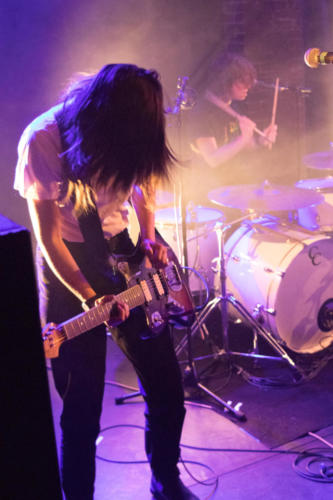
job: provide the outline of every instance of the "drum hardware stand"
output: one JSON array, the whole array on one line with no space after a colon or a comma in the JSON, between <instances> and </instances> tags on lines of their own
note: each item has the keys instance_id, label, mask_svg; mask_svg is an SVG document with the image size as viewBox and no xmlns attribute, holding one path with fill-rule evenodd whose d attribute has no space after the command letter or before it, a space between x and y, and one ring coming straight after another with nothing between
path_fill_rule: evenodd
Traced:
<instances>
[{"instance_id":1,"label":"drum hardware stand","mask_svg":"<svg viewBox=\"0 0 333 500\"><path fill-rule=\"evenodd\" d=\"M283 347L272 336L269 331L265 329L260 320L263 310L263 306L258 305L255 312L257 317L254 317L232 294L228 294L226 288L226 282L227 278L225 264L224 237L224 232L227 228L217 228L216 232L219 244L220 254L220 273L221 295L213 299L213 304L209 305L209 311L218 304L221 303L222 325L222 332L224 344L224 349L220 352L235 356L252 357L259 359L265 359L279 361L287 361L291 367L295 370L302 376L304 375L303 371L299 368ZM254 329L254 348L252 353L248 353L234 352L229 350L228 341L228 313L227 306L229 302L239 313ZM258 348L257 343L259 333L273 348L279 355L280 357L257 354ZM266 313L274 314L275 311L265 310ZM199 326L201 322L201 318L199 318ZM205 318L208 316L205 313Z\"/></svg>"},{"instance_id":2,"label":"drum hardware stand","mask_svg":"<svg viewBox=\"0 0 333 500\"><path fill-rule=\"evenodd\" d=\"M196 368L194 361L199 359L203 359L207 357L211 358L213 356L204 356L200 358L193 358L192 349L192 330L189 326L186 329L187 348L188 358L187 356L186 366L184 370L184 385L200 389L202 391L217 401L223 407L225 411L229 412L235 416L239 420L246 420L245 414L240 410L240 403L237 403L234 407L231 403L224 400L211 391L204 385L200 381Z\"/></svg>"},{"instance_id":3,"label":"drum hardware stand","mask_svg":"<svg viewBox=\"0 0 333 500\"><path fill-rule=\"evenodd\" d=\"M298 374L299 378L305 378L305 373L296 364L281 345L277 342L261 323L260 319L263 309L259 304L256 312L257 318L253 317L249 312L232 294L228 294L226 288L226 273L225 262L224 239L224 232L231 226L249 217L246 216L222 228L222 224L217 224L215 230L217 235L219 246L219 266L221 294L210 300L199 314L195 323L187 333L187 345L189 352L189 370L195 373L195 368L193 362L191 348L191 337L205 326L205 321L212 311L219 305L221 316L222 338L223 348L216 353L196 359L199 360L209 357L230 359L231 356L239 356L261 360L263 359L272 361L287 362ZM253 351L249 353L235 352L229 350L228 324L228 304L231 304L253 329L254 338L253 343ZM261 335L273 348L279 355L280 357L258 354L258 335ZM220 403L225 404L218 396L210 391L198 382L197 385ZM225 407L236 414L236 418L240 418L239 412L235 413L235 409L229 405ZM184 342L177 347L176 353L179 354L185 345ZM274 311L264 311L273 314ZM244 414L241 411L243 419Z\"/></svg>"},{"instance_id":4,"label":"drum hardware stand","mask_svg":"<svg viewBox=\"0 0 333 500\"><path fill-rule=\"evenodd\" d=\"M222 241L222 234L223 233L219 234L220 231L225 231L230 228L234 225L245 220L249 218L248 214L234 221L231 224L225 225L222 230L221 227L224 225L220 223L215 224L214 229L217 235L218 241L218 247L219 251L218 262L219 262L217 272L219 272L221 278L221 272L220 270L225 268L224 257L224 238ZM206 330L205 321L210 314L221 301L221 297L214 297L204 306L200 314L198 315L196 320L191 329L191 335L194 335L199 328L201 332L203 328ZM179 355L185 346L187 342L186 336L182 341L180 341L176 348L176 354ZM223 331L226 332L227 326L228 325L224 325ZM204 337L206 336L206 332L202 331ZM223 258L223 266L221 266L221 261ZM196 360L200 360L204 358L196 358ZM225 337L227 336L224 334L222 335ZM254 213L253 216L257 216ZM221 248L223 243L223 249ZM224 283L224 287L226 286Z\"/></svg>"}]
</instances>

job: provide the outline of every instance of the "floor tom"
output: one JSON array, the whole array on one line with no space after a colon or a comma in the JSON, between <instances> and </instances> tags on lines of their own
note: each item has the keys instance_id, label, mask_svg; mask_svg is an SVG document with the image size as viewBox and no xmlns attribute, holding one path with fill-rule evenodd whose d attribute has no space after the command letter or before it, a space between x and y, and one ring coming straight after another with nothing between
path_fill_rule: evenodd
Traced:
<instances>
[{"instance_id":1,"label":"floor tom","mask_svg":"<svg viewBox=\"0 0 333 500\"><path fill-rule=\"evenodd\" d=\"M333 177L327 177L325 178L312 178L298 181L295 186L297 187L310 190L320 193L323 197L323 202L317 205L311 205L307 207L298 209L298 220L300 225L305 228L311 230L318 230L324 232L333 232Z\"/></svg>"}]
</instances>

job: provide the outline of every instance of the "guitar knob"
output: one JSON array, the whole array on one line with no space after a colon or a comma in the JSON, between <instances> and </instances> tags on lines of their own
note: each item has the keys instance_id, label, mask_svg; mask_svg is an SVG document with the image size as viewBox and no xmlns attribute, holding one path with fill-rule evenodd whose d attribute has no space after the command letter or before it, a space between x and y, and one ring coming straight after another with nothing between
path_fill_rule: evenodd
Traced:
<instances>
[{"instance_id":1,"label":"guitar knob","mask_svg":"<svg viewBox=\"0 0 333 500\"><path fill-rule=\"evenodd\" d=\"M163 325L164 322L162 317L159 311L155 311L151 316L151 320L153 328L158 328Z\"/></svg>"}]
</instances>

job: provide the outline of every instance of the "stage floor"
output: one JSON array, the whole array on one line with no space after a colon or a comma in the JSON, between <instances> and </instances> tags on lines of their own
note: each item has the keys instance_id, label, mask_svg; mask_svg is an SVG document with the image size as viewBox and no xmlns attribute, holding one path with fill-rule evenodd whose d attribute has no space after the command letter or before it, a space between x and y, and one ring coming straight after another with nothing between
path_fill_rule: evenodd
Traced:
<instances>
[{"instance_id":1,"label":"stage floor","mask_svg":"<svg viewBox=\"0 0 333 500\"><path fill-rule=\"evenodd\" d=\"M293 467L296 454L280 454L279 451L297 452L317 448L327 452L331 449L312 435L305 434L278 447L269 446L221 411L209 407L208 402L186 401L187 413L182 438L182 460L186 463L180 465L182 481L201 499L255 500L266 499L272 500L279 499L307 500L333 498L333 483L324 483L307 479L296 473ZM136 378L131 366L111 339L109 338L105 395L101 424L102 430L99 437L97 467L95 500L148 500L152 497L149 492L150 475L148 463L130 463L145 461L143 440L144 406L141 397L127 400L124 404L116 405L114 399L130 392L116 384L124 384L132 387L136 387ZM49 371L50 388L57 443L59 448L59 420L61 408L61 401L54 388L51 372ZM251 386L252 393L262 404L262 414L269 418L269 412L263 405L272 405L274 394L270 400L262 397L262 389ZM322 428L314 427L308 430L333 443L333 425ZM269 422L265 422L258 409L257 417L269 428ZM297 422L291 416L289 422L290 426L297 426ZM223 387L224 395L228 397L228 383ZM252 413L246 417L251 420L256 419L256 415ZM208 449L239 450L241 451L212 451ZM242 408L246 415L247 409L245 401ZM265 389L265 393L272 391L277 389ZM277 417L279 412L279 405L276 406Z\"/></svg>"}]
</instances>

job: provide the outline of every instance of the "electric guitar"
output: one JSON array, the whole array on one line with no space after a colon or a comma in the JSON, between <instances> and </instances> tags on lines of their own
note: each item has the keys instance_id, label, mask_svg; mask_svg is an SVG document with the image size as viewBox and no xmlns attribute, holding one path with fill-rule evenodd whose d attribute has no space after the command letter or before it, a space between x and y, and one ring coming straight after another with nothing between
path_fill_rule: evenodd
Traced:
<instances>
[{"instance_id":1,"label":"electric guitar","mask_svg":"<svg viewBox=\"0 0 333 500\"><path fill-rule=\"evenodd\" d=\"M139 265L137 271L132 277L128 262L117 262L117 273L121 273L126 287L128 288L114 296L128 305L130 310L139 306L143 307L150 337L157 336L169 321L191 324L194 319L194 304L190 293L182 278L182 271L175 255L168 246L168 255L169 263L165 268L157 270ZM44 351L46 358L58 358L60 346L66 341L70 340L87 331L103 323L108 321L113 304L112 300L92 308L58 325L47 324L42 333Z\"/></svg>"}]
</instances>

